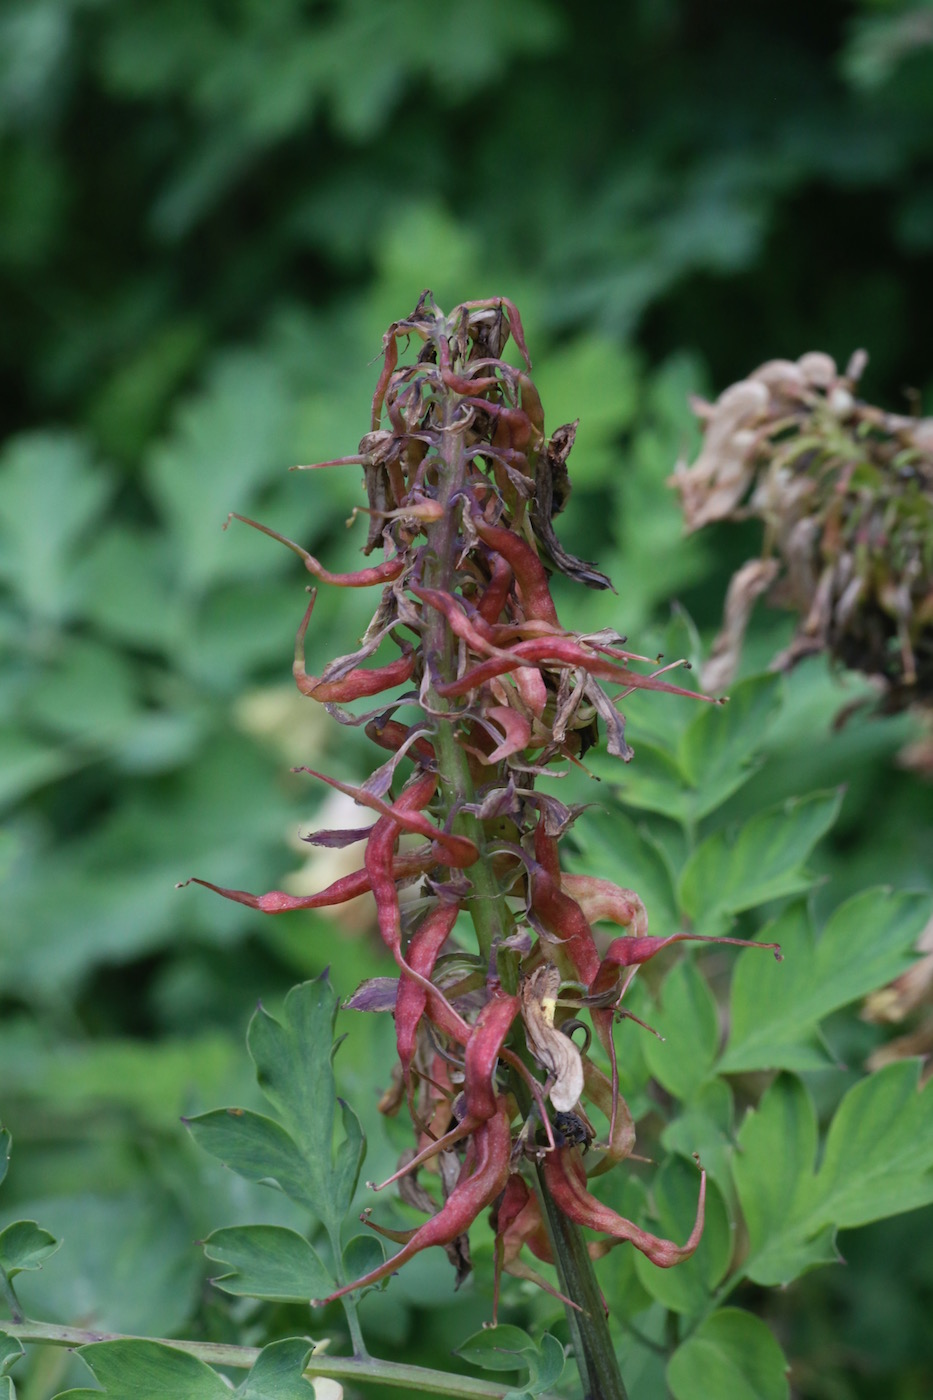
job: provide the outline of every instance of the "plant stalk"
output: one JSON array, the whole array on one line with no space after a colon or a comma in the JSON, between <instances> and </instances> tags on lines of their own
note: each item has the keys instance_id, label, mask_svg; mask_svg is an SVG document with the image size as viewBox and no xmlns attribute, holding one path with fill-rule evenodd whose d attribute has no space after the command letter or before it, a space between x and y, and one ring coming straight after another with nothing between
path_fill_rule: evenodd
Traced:
<instances>
[{"instance_id":1,"label":"plant stalk","mask_svg":"<svg viewBox=\"0 0 933 1400\"><path fill-rule=\"evenodd\" d=\"M413 1389L426 1394L446 1395L465 1400L500 1400L514 1388L432 1369L368 1357L332 1357L322 1353L308 1357L303 1374L309 1378L324 1377L356 1383L377 1383L391 1387ZM23 1342L75 1348L96 1343L145 1341L153 1342L185 1352L210 1365L245 1370L251 1369L260 1356L260 1348L205 1342L158 1338L149 1338L29 1321L18 1323L0 1318L0 1332Z\"/></svg>"},{"instance_id":2,"label":"plant stalk","mask_svg":"<svg viewBox=\"0 0 933 1400\"><path fill-rule=\"evenodd\" d=\"M551 1198L538 1171L538 1185L563 1293L583 1309L566 1308L574 1350L584 1389L585 1400L628 1400L606 1323L603 1303L581 1229L563 1215ZM481 957L487 962L495 945L510 931L513 917L499 889L486 847L483 826L475 816L462 811L463 804L473 801L474 793L467 757L457 740L454 725L442 719L437 726L434 737L441 789L447 811L454 813L453 829L475 841L480 853L469 873L474 893L467 906L473 919ZM443 449L437 495L444 514L429 530L423 579L429 588L453 592L459 517L458 501L465 479L466 463L461 436L455 428L456 399L452 394L445 397L443 408ZM449 681L455 676L455 640L442 613L432 609L424 632L424 652L433 668L432 680ZM436 712L450 708L431 683L428 693L429 703ZM524 1085L514 1085L527 1113L534 1109Z\"/></svg>"},{"instance_id":3,"label":"plant stalk","mask_svg":"<svg viewBox=\"0 0 933 1400\"><path fill-rule=\"evenodd\" d=\"M570 1307L565 1309L575 1356L583 1385L583 1400L627 1400L627 1394L610 1335L602 1296L581 1228L564 1215L550 1196L539 1165L536 1184L546 1223L562 1292L581 1306L582 1312Z\"/></svg>"},{"instance_id":4,"label":"plant stalk","mask_svg":"<svg viewBox=\"0 0 933 1400\"><path fill-rule=\"evenodd\" d=\"M494 946L511 932L512 916L501 894L485 845L485 832L476 816L462 810L464 804L472 802L475 794L466 754L458 742L454 724L441 718L433 735L441 789L447 811L453 813L453 830L473 841L481 854L469 873L474 892L466 903L475 927L481 958L488 963ZM447 394L443 403L444 447L439 469L438 498L444 513L427 531L428 541L424 571L425 585L443 592L453 591L460 511L459 498L466 478L466 460L461 436L455 425L457 407L455 395ZM455 679L455 640L443 614L432 609L427 612L423 652L435 669L428 690L429 705L436 713L450 710L450 704L436 692L434 682Z\"/></svg>"}]
</instances>

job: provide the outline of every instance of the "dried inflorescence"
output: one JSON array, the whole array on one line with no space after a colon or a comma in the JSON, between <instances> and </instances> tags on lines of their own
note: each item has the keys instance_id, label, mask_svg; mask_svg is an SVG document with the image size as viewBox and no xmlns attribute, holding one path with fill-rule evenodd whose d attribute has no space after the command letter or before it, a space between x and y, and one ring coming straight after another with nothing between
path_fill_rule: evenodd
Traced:
<instances>
[{"instance_id":1,"label":"dried inflorescence","mask_svg":"<svg viewBox=\"0 0 933 1400\"><path fill-rule=\"evenodd\" d=\"M536 789L536 780L554 761L579 764L604 725L611 753L631 758L618 701L635 687L693 697L652 670L613 633L574 635L559 625L545 564L591 587L608 587L605 576L561 548L551 522L570 491L566 466L575 424L547 436L516 309L506 299L464 304L445 317L426 292L410 316L388 328L370 428L356 453L340 462L363 466L371 522L365 553L382 544L384 560L352 574L332 574L298 544L257 525L296 552L316 579L344 587L379 587L379 603L359 649L310 674L304 654L314 595L298 631L293 673L302 694L323 703L339 723L360 726L390 756L356 788L313 773L374 813L365 829L319 832L312 840L331 847L366 842L359 868L313 896L208 888L266 913L331 906L371 891L380 932L400 975L363 984L349 1006L394 1012L398 1055L396 1078L381 1105L387 1113L408 1105L416 1140L395 1174L408 1201L432 1213L412 1232L383 1231L403 1246L387 1263L339 1292L375 1282L430 1245L444 1246L461 1276L469 1264L464 1232L481 1211L494 1206L501 1267L537 1278L517 1257L525 1242L540 1259L551 1257L537 1202L522 1174L524 1162L543 1160L544 1187L570 1219L598 1231L593 1254L626 1240L664 1267L692 1253L703 1229L703 1178L694 1230L683 1247L651 1235L606 1209L587 1189L587 1175L607 1170L632 1153L635 1131L620 1089L611 1028L636 967L670 943L698 935L650 936L643 902L611 881L562 873L557 846L578 812ZM460 913L471 916L479 950L469 955L450 940ZM593 934L594 920L609 920L630 931L601 948ZM438 1173L442 1200L439 1207L413 1176L423 1166ZM578 1017L585 1011L610 1067L608 1075L589 1055L590 1030ZM586 1104L605 1116L605 1139L583 1159L597 1137ZM525 367L500 358L511 334ZM378 695L381 707L362 714L346 707ZM416 359L400 364L400 345L416 344ZM400 889L416 884L417 897L400 902ZM418 838L400 851L400 836Z\"/></svg>"},{"instance_id":2,"label":"dried inflorescence","mask_svg":"<svg viewBox=\"0 0 933 1400\"><path fill-rule=\"evenodd\" d=\"M734 576L727 600L724 624L703 679L707 689L717 690L731 681L750 612L757 597L767 590L771 602L794 609L801 619L792 643L773 663L782 669L819 650L877 680L884 710L897 711L912 703L933 704L933 419L892 415L857 399L857 385L867 360L857 351L842 375L829 355L813 352L795 361L770 361L722 393L714 405L697 400L693 405L704 427L704 447L693 465L681 464L671 482L681 495L687 527L693 531L714 521L759 518L765 526L763 557L749 562Z\"/></svg>"}]
</instances>

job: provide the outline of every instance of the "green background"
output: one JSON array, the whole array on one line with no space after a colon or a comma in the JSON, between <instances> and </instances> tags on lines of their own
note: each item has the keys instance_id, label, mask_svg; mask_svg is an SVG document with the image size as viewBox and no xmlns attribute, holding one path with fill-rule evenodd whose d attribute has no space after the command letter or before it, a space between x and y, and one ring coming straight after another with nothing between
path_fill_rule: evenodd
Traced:
<instances>
[{"instance_id":1,"label":"green background","mask_svg":"<svg viewBox=\"0 0 933 1400\"><path fill-rule=\"evenodd\" d=\"M289 766L319 762L344 779L366 776L369 745L292 695L288 667L306 579L294 557L241 526L220 532L229 509L260 516L341 568L352 568L365 526L343 527L360 490L356 468L288 477L289 465L352 452L365 429L382 333L430 285L441 305L504 293L519 303L550 428L580 416L563 541L610 572L619 596L559 590L564 620L585 628L613 624L650 652L676 598L710 639L731 570L758 549L756 534L725 527L685 542L665 478L698 441L687 395L716 393L769 357L869 350L864 395L897 411L919 411L932 386L927 308L933 301L933 8L895 3L743 3L382 0L7 0L0 8L0 581L0 801L0 1109L16 1140L3 1217L31 1214L69 1243L39 1278L42 1316L152 1333L227 1328L191 1241L240 1216L278 1222L277 1205L201 1159L182 1136L177 1116L254 1095L241 1036L254 1005L329 964L342 996L381 965L366 910L347 922L295 915L273 921L174 883L190 874L249 889L278 887L308 862L296 834L315 825L323 794ZM874 880L930 889L931 788L895 765L913 723L856 717L839 733L830 722L859 686L813 662L796 674L761 771L735 802L734 819L790 796L846 783L841 820L816 857L827 909ZM928 1211L852 1236L848 1269L821 1270L786 1295L743 1294L775 1326L807 1400L916 1399L933 1386L933 1225ZM363 1314L381 1348L444 1365L448 1322L463 1337L486 1317L483 1297L446 1302L445 1261L428 1259ZM385 1064L388 1026L347 1012L341 1083L374 1136L367 1171L397 1151L374 1118L373 1063ZM309 665L353 648L369 617L366 596L322 591L309 638ZM747 670L763 664L788 634L789 620L761 611L748 644ZM67 1355L48 1352L22 1387L27 1400L42 1400L71 1377ZM839 1033L843 1055L859 1065L884 1033L851 1017ZM245 1301L237 1323L244 1341L261 1314Z\"/></svg>"}]
</instances>

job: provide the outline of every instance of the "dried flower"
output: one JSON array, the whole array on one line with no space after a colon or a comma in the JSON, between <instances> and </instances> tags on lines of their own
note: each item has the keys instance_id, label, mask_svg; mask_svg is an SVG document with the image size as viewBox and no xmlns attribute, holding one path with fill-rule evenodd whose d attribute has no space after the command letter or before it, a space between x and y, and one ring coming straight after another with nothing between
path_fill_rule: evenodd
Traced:
<instances>
[{"instance_id":1,"label":"dried flower","mask_svg":"<svg viewBox=\"0 0 933 1400\"><path fill-rule=\"evenodd\" d=\"M770 602L795 610L801 618L794 639L773 663L779 670L823 649L838 661L874 679L882 693L882 709L893 712L915 703L933 705L933 419L892 415L857 399L855 390L868 358L859 350L841 375L830 356L813 351L796 361L770 361L722 393L715 404L693 403L706 432L702 450L693 465L680 464L671 482L681 495L687 528L694 531L714 521L759 518L764 524L763 558L745 564L734 577L728 595L724 625L702 679L712 691L728 684L737 666L744 633L755 599L768 589Z\"/></svg>"},{"instance_id":2,"label":"dried flower","mask_svg":"<svg viewBox=\"0 0 933 1400\"><path fill-rule=\"evenodd\" d=\"M363 466L370 524L365 553L382 544L386 560L350 574L332 574L301 546L255 522L245 521L292 548L316 579L339 587L378 587L379 604L359 648L310 674L304 656L315 593L297 631L294 673L299 690L346 725L359 725L390 757L358 787L303 769L375 814L366 830L320 832L307 839L330 848L365 840L362 865L314 895L254 894L195 881L265 913L332 906L371 891L381 936L400 976L367 982L348 1004L363 1010L394 1010L399 1069L382 1107L394 1113L407 1101L416 1141L391 1177L422 1210L432 1201L413 1177L422 1168L439 1171L445 1202L414 1232L381 1231L403 1246L393 1258L332 1296L379 1281L427 1246L447 1248L460 1278L469 1264L464 1235L480 1211L496 1207L500 1267L544 1283L517 1258L523 1245L549 1258L541 1218L521 1174L526 1160L546 1158L545 1179L570 1218L600 1232L593 1253L626 1239L666 1266L693 1251L702 1231L703 1176L696 1227L683 1247L657 1239L603 1207L588 1191L580 1146L597 1138L584 1104L595 1106L608 1120L607 1138L588 1157L592 1175L614 1167L632 1151L635 1127L620 1092L611 1027L635 967L686 934L652 938L640 896L612 882L562 873L557 847L578 813L535 789L536 777L556 760L581 761L604 722L610 751L630 759L623 718L606 684L703 699L652 672L613 632L583 637L561 627L550 591L549 566L590 587L606 588L609 580L558 544L552 522L570 492L566 466L576 425L566 425L547 437L517 311L506 299L464 304L445 317L425 292L411 316L388 328L370 426L356 453L339 462ZM599 1066L573 1039L585 1008L612 1064L611 1079ZM478 953L444 950L461 911L473 917ZM590 922L603 917L631 930L600 953ZM414 913L402 909L400 888L423 882ZM527 368L518 370L500 357L511 334ZM399 364L401 343L421 342L413 362ZM381 707L362 715L349 707L378 695ZM397 850L403 832L420 838L415 849Z\"/></svg>"}]
</instances>

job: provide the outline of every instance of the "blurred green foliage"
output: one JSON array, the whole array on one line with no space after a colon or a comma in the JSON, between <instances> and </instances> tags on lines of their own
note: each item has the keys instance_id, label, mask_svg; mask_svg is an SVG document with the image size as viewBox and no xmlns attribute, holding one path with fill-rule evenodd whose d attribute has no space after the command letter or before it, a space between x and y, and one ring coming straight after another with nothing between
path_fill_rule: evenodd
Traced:
<instances>
[{"instance_id":1,"label":"blurred green foliage","mask_svg":"<svg viewBox=\"0 0 933 1400\"><path fill-rule=\"evenodd\" d=\"M686 394L720 389L769 356L868 348L867 395L898 410L932 382L923 306L933 297L933 9L919 2L699 4L692 0L597 1L584 10L555 0L480 0L468 7L404 0L8 0L0 12L0 398L6 440L0 458L0 794L6 822L0 837L0 1107L18 1142L4 1212L33 1214L73 1242L41 1275L43 1315L118 1328L221 1334L226 1325L189 1245L221 1219L281 1222L274 1205L190 1150L176 1117L254 1095L238 1046L252 1006L329 963L342 993L381 965L368 935L313 916L272 921L173 883L194 872L226 885L268 889L304 862L293 842L322 801L289 767L321 755L344 777L368 772L365 739L329 728L290 696L289 663L305 582L293 557L243 527L220 531L230 509L262 518L342 569L352 567L365 527L343 525L360 492L355 468L289 477L288 465L352 452L364 429L382 331L430 284L441 304L503 292L521 305L550 427L581 417L562 539L611 573L619 596L558 590L567 625L622 627L638 651L658 646L675 597L708 638L743 541L681 540L679 512L663 481L695 432ZM855 689L811 662L793 678L752 779L725 808L735 826L791 797L847 784L839 824L818 853L825 911L873 881L930 889L931 789L893 765L912 723L855 718L837 733L830 722ZM879 1227L858 1237L858 1269L827 1271L761 1309L777 1324L806 1400L913 1400L933 1387L933 1348L918 1299L933 1300L930 1268L902 1266ZM617 830L650 831L636 885L662 924L670 825L646 799L673 775L654 755L651 708L633 705L630 805ZM400 1354L417 1334L424 1364L442 1364L447 1293L422 1278L397 1284L365 1320ZM357 1017L341 1063L378 1164L397 1150L374 1112L371 1064L387 1053L380 1019ZM348 649L368 621L368 600L322 590L308 647L313 663ZM20 1393L37 1400L79 1376L62 1355L39 1360ZM859 1065L883 1034L850 1014L838 1028L837 1053ZM748 644L748 671L770 655L786 622L763 613ZM915 1261L933 1256L929 1210L904 1235ZM825 1069L810 1076L820 1111L836 1105L842 1088ZM458 1297L458 1336L482 1325L485 1302ZM886 1328L857 1326L882 1299ZM676 757L690 794L697 755Z\"/></svg>"}]
</instances>

